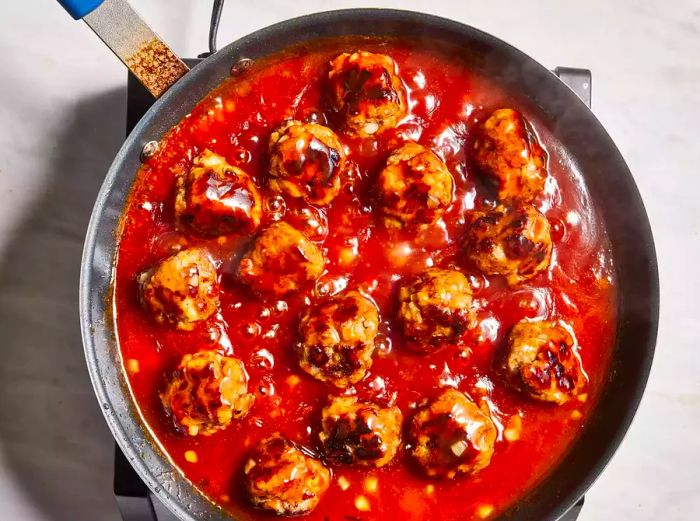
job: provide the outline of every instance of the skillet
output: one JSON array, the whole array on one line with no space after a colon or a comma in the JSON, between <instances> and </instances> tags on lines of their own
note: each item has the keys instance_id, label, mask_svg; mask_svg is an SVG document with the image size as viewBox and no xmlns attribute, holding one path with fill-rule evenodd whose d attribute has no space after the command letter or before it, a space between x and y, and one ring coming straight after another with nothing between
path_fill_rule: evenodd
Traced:
<instances>
[{"instance_id":1,"label":"skillet","mask_svg":"<svg viewBox=\"0 0 700 521\"><path fill-rule=\"evenodd\" d=\"M658 275L652 235L644 207L630 172L610 137L585 104L550 71L507 43L471 27L447 19L405 11L369 9L352 9L315 14L286 21L253 33L212 54L171 86L143 117L122 146L106 176L95 205L86 238L80 281L80 317L86 360L96 394L113 435L132 466L157 497L182 520L222 520L231 518L200 494L159 450L135 409L122 369L119 347L112 316L112 277L122 210L138 168L144 144L158 140L194 108L205 95L231 74L231 67L242 59L259 59L293 45L326 37L351 36L420 37L432 43L458 45L473 67L538 109L567 153L568 158L582 174L593 199L600 208L612 248L617 278L619 307L616 339L607 379L597 406L584 430L565 458L540 484L497 519L514 521L559 519L584 494L609 461L631 423L645 387L653 357L658 319Z\"/></svg>"}]
</instances>

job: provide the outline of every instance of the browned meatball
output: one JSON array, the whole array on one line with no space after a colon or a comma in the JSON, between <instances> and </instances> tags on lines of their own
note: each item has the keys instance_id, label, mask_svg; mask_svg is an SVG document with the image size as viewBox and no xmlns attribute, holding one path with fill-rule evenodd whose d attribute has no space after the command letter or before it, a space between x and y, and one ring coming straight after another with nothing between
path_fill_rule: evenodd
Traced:
<instances>
[{"instance_id":1,"label":"browned meatball","mask_svg":"<svg viewBox=\"0 0 700 521\"><path fill-rule=\"evenodd\" d=\"M396 64L389 56L362 51L351 53L343 53L330 62L329 80L332 109L341 115L348 130L361 136L370 136L396 126L407 113L407 96L405 87L397 74Z\"/></svg>"},{"instance_id":2,"label":"browned meatball","mask_svg":"<svg viewBox=\"0 0 700 521\"><path fill-rule=\"evenodd\" d=\"M319 380L328 382L340 387L346 387L361 380L372 365L372 356L375 347L374 340L378 330L379 318L377 307L371 300L356 291L352 291L335 296L315 306L308 308L301 318L299 329L301 338L298 348L301 368Z\"/></svg>"},{"instance_id":3,"label":"browned meatball","mask_svg":"<svg viewBox=\"0 0 700 521\"><path fill-rule=\"evenodd\" d=\"M181 251L167 258L138 276L140 287L139 297L144 307L150 312L157 322L171 324L182 330L191 330L197 322L205 320L215 313L219 307L219 288L216 268L205 250L201 248L189 248Z\"/></svg>"},{"instance_id":4,"label":"browned meatball","mask_svg":"<svg viewBox=\"0 0 700 521\"><path fill-rule=\"evenodd\" d=\"M178 179L175 207L176 216L179 222L190 227L201 234L214 236L231 233L251 233L256 231L260 224L262 213L262 206L260 193L252 178L244 171L227 163L225 159L209 150L205 150L194 159L193 165L189 171Z\"/></svg>"},{"instance_id":5,"label":"browned meatball","mask_svg":"<svg viewBox=\"0 0 700 521\"><path fill-rule=\"evenodd\" d=\"M228 426L233 419L239 419L245 417L254 402L254 396L247 392L248 376L242 362L236 358L228 357L215 350L207 350L183 356L179 364L168 380L165 389L160 395L162 403L178 429L192 436L199 434L210 435Z\"/></svg>"},{"instance_id":6,"label":"browned meatball","mask_svg":"<svg viewBox=\"0 0 700 521\"><path fill-rule=\"evenodd\" d=\"M428 476L452 479L459 473L476 473L489 465L494 451L494 445L497 435L497 430L487 410L482 411L468 396L454 389L448 389L436 398L421 407L412 420L410 432L412 446L411 453L417 462Z\"/></svg>"},{"instance_id":7,"label":"browned meatball","mask_svg":"<svg viewBox=\"0 0 700 521\"><path fill-rule=\"evenodd\" d=\"M560 323L551 321L537 320L535 321L523 321L515 325L510 332L507 339L508 354L505 367L508 378L513 385L526 392L534 399L562 404L580 393L587 381L578 353L578 345L572 333Z\"/></svg>"},{"instance_id":8,"label":"browned meatball","mask_svg":"<svg viewBox=\"0 0 700 521\"><path fill-rule=\"evenodd\" d=\"M378 178L378 185L381 207L386 225L392 227L411 225L417 226L434 223L445 211L453 201L454 180L445 163L431 150L414 142L409 142L396 150L391 154Z\"/></svg>"},{"instance_id":9,"label":"browned meatball","mask_svg":"<svg viewBox=\"0 0 700 521\"><path fill-rule=\"evenodd\" d=\"M247 461L244 468L246 490L253 505L280 515L300 515L312 511L317 505L321 497L329 487L331 478L329 470L317 459L308 455L309 450L303 450L294 443L278 434L276 434L259 442Z\"/></svg>"},{"instance_id":10,"label":"browned meatball","mask_svg":"<svg viewBox=\"0 0 700 521\"><path fill-rule=\"evenodd\" d=\"M325 260L320 249L312 243L300 232L285 222L276 222L264 230L258 237L250 250L239 263L238 276L260 294L282 296L298 290L316 280L324 270Z\"/></svg>"},{"instance_id":11,"label":"browned meatball","mask_svg":"<svg viewBox=\"0 0 700 521\"><path fill-rule=\"evenodd\" d=\"M292 120L287 122L271 134L269 147L270 155L270 188L279 192L285 192L293 197L302 198L306 201L314 204L323 205L330 203L339 193L341 182L340 176L346 165L346 155L343 146L334 132L327 127L313 123L304 123Z\"/></svg>"},{"instance_id":12,"label":"browned meatball","mask_svg":"<svg viewBox=\"0 0 700 521\"><path fill-rule=\"evenodd\" d=\"M547 175L546 166L546 154L538 142L534 133L522 115L516 110L505 108L495 110L490 117L479 126L474 143L474 159L478 167L493 180L498 190L498 197L502 200L517 200L528 202L535 198L543 189Z\"/></svg>"},{"instance_id":13,"label":"browned meatball","mask_svg":"<svg viewBox=\"0 0 700 521\"><path fill-rule=\"evenodd\" d=\"M547 218L531 205L521 205L507 208L500 207L493 210L474 213L466 231L465 244L467 253L482 272L489 275L504 275L510 285L514 285L531 278L548 268L551 259L552 241L550 234L550 226Z\"/></svg>"},{"instance_id":14,"label":"browned meatball","mask_svg":"<svg viewBox=\"0 0 700 521\"><path fill-rule=\"evenodd\" d=\"M395 407L382 408L373 403L358 402L357 398L350 396L332 398L330 402L322 411L322 431L319 435L327 460L334 464L357 464L369 466L382 467L391 461L397 452L400 442L402 415L399 409Z\"/></svg>"},{"instance_id":15,"label":"browned meatball","mask_svg":"<svg viewBox=\"0 0 700 521\"><path fill-rule=\"evenodd\" d=\"M459 270L431 268L400 286L398 295L399 301L398 318L403 334L410 342L409 347L420 352L432 352L446 343L457 342L462 334L471 326L473 317L471 312L472 300L471 289L467 278Z\"/></svg>"}]
</instances>

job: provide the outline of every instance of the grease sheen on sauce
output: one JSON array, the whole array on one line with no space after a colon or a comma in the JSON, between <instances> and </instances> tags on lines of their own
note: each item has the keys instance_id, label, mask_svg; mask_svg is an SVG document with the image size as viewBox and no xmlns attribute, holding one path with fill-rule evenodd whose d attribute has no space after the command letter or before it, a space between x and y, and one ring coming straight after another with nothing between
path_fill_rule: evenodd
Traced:
<instances>
[{"instance_id":1,"label":"grease sheen on sauce","mask_svg":"<svg viewBox=\"0 0 700 521\"><path fill-rule=\"evenodd\" d=\"M480 507L493 506L492 517L516 501L560 461L585 424L604 379L615 330L616 304L612 264L605 231L580 178L537 113L468 69L456 59L404 42L377 43L344 41L327 43L272 58L217 88L164 138L159 153L140 170L126 207L118 255L115 281L116 319L123 360L138 359L139 372L129 374L130 388L143 418L173 462L208 497L241 520L275 517L249 508L240 487L244 457L258 440L276 431L310 447L317 448L320 413L328 395L340 392L300 371L294 350L298 317L306 305L304 294L278 301L258 299L233 279L236 263L251 238L232 235L212 240L176 230L173 215L175 172L189 166L193 157L207 147L254 176L259 186L266 187L267 144L270 132L288 117L327 123L320 100L328 63L337 53L359 48L391 55L409 91L410 117L375 140L351 138L338 132L356 166L352 188L346 177L342 191L326 211L263 191L266 209L263 226L281 217L321 244L328 259L326 271L309 297L312 301L347 288L361 288L375 299L383 316L372 369L355 387L357 395L383 404L396 403L409 421L416 403L442 386L458 387L476 399L486 398L500 431L492 464L478 474L447 481L428 480L417 472L403 450L391 465L380 469L334 467L332 485L314 512L303 519L331 521L354 519L452 520L477 519ZM535 202L553 225L554 254L549 271L511 289L497 278L486 278L471 267L458 247L464 214L480 202L480 186L465 164L465 144L470 126L487 110L507 106L520 109L532 123L549 155L549 177L544 193ZM211 436L184 437L176 434L157 397L165 375L184 354L217 345L245 362L256 401L248 417ZM581 358L589 378L587 402L576 400L561 407L537 403L510 389L493 367L505 334L514 323L528 317L561 318L574 328L581 346ZM431 266L462 268L472 283L479 327L462 347L450 346L431 356L414 355L403 348L403 339L391 328L398 280ZM456 179L455 202L442 220L424 232L387 232L373 209L372 182L390 151L409 139L430 147L444 159ZM155 324L138 305L135 275L185 245L206 245L220 264L223 291L221 313L207 324L186 333ZM514 415L522 416L519 440L510 442L502 432ZM378 477L377 493L364 492L363 479L370 475ZM354 498L363 493L372 509L368 512L357 511ZM187 461L185 451L197 453L197 463ZM337 484L341 476L350 484L346 491Z\"/></svg>"}]
</instances>

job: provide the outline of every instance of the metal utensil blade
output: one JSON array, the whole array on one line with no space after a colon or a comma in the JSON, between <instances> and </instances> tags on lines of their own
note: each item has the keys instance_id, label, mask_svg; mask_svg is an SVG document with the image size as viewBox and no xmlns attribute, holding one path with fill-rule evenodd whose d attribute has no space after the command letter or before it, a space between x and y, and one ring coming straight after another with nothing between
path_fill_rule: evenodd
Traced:
<instances>
[{"instance_id":1,"label":"metal utensil blade","mask_svg":"<svg viewBox=\"0 0 700 521\"><path fill-rule=\"evenodd\" d=\"M159 97L173 84L190 69L148 26L125 0L105 0L100 6L82 19L132 72L154 97Z\"/></svg>"}]
</instances>

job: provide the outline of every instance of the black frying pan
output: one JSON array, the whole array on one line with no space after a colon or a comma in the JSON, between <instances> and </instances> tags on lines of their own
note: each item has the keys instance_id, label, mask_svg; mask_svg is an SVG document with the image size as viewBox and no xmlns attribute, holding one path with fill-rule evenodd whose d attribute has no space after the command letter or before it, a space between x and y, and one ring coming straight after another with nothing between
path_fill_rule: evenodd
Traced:
<instances>
[{"instance_id":1,"label":"black frying pan","mask_svg":"<svg viewBox=\"0 0 700 521\"><path fill-rule=\"evenodd\" d=\"M390 10L354 9L315 14L282 22L244 37L212 55L175 83L149 110L125 142L111 166L95 204L85 244L80 283L80 311L85 354L95 391L115 438L128 460L157 497L183 520L207 519L220 520L231 518L210 503L181 474L157 448L135 410L125 379L111 313L111 279L121 213L139 165L144 144L161 138L210 91L230 75L232 66L244 58L257 59L298 43L325 37L353 35L424 38L427 43L457 45L469 65L537 108L582 174L593 199L601 210L612 245L618 281L619 311L616 342L608 377L597 407L572 450L550 475L499 519L526 521L558 519L584 494L611 458L627 430L640 401L651 366L657 330L659 300L657 267L651 231L645 210L631 174L611 138L585 104L551 72L515 48L487 34L451 20L410 12Z\"/></svg>"}]
</instances>

